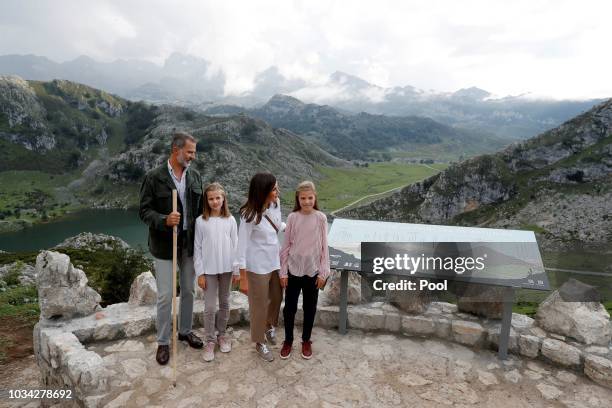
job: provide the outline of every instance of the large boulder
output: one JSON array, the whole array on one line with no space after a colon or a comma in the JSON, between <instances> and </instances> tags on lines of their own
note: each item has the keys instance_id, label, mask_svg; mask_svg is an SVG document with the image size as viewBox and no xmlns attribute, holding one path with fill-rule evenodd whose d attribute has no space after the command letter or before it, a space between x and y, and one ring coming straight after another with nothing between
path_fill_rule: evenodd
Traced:
<instances>
[{"instance_id":1,"label":"large boulder","mask_svg":"<svg viewBox=\"0 0 612 408\"><path fill-rule=\"evenodd\" d=\"M543 356L554 362L567 367L572 367L576 368L580 366L581 362L581 351L575 347L557 339L548 338L543 340L541 347L541 352Z\"/></svg>"},{"instance_id":2,"label":"large boulder","mask_svg":"<svg viewBox=\"0 0 612 408\"><path fill-rule=\"evenodd\" d=\"M96 291L87 285L88 280L84 272L71 264L70 259L67 255L52 251L42 251L37 257L36 266L39 300L41 316L46 319L67 318L92 314L99 308L100 296Z\"/></svg>"},{"instance_id":3,"label":"large boulder","mask_svg":"<svg viewBox=\"0 0 612 408\"><path fill-rule=\"evenodd\" d=\"M340 294L341 272L333 269L332 272L328 279L328 281L324 290L326 300L328 305L338 305L340 302ZM348 303L353 304L359 304L361 301L361 278L358 272L348 271Z\"/></svg>"},{"instance_id":4,"label":"large boulder","mask_svg":"<svg viewBox=\"0 0 612 408\"><path fill-rule=\"evenodd\" d=\"M537 324L542 328L550 332L570 337L584 344L594 344L607 346L611 340L612 332L612 326L609 313L601 303L590 301L578 301L578 294L582 290L585 296L590 296L590 287L570 278L560 289L555 291L543 302L539 306L536 315ZM566 301L563 296L568 297L570 293L575 301Z\"/></svg>"},{"instance_id":5,"label":"large boulder","mask_svg":"<svg viewBox=\"0 0 612 408\"><path fill-rule=\"evenodd\" d=\"M455 282L455 291L458 297L457 305L460 312L465 312L484 317L497 319L501 319L503 308L503 297L505 288L488 285L471 283Z\"/></svg>"},{"instance_id":6,"label":"large boulder","mask_svg":"<svg viewBox=\"0 0 612 408\"><path fill-rule=\"evenodd\" d=\"M157 299L157 292L156 279L150 271L146 271L137 276L134 280L130 288L130 294L128 303L134 305L151 305L156 303Z\"/></svg>"},{"instance_id":7,"label":"large boulder","mask_svg":"<svg viewBox=\"0 0 612 408\"><path fill-rule=\"evenodd\" d=\"M483 344L487 337L487 332L480 323L468 321L454 320L451 324L452 336L453 340L459 343L471 346L479 346Z\"/></svg>"},{"instance_id":8,"label":"large boulder","mask_svg":"<svg viewBox=\"0 0 612 408\"><path fill-rule=\"evenodd\" d=\"M398 283L403 280L407 280L415 282L416 286L416 290L390 290L387 295L388 301L393 305L402 311L411 314L421 314L425 312L432 301L436 300L431 291L426 289L422 290L418 289L420 279L416 278L408 278L405 276L386 276L383 280L386 282Z\"/></svg>"},{"instance_id":9,"label":"large boulder","mask_svg":"<svg viewBox=\"0 0 612 408\"><path fill-rule=\"evenodd\" d=\"M587 355L585 358L584 373L590 378L594 381L608 388L612 388L612 362L611 360L601 356L591 355Z\"/></svg>"}]
</instances>

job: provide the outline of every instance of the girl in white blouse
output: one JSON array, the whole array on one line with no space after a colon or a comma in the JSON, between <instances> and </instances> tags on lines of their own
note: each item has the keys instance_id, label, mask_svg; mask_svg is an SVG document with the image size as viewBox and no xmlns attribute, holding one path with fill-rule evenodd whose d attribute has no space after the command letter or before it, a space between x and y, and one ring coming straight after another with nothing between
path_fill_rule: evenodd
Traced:
<instances>
[{"instance_id":1,"label":"girl in white blouse","mask_svg":"<svg viewBox=\"0 0 612 408\"><path fill-rule=\"evenodd\" d=\"M211 183L204 191L204 197L203 214L196 219L194 246L194 264L198 285L203 289L205 305L204 316L204 328L206 339L203 358L206 361L213 361L215 346L218 342L221 353L231 351L231 340L225 335L229 314L229 298L232 282L236 283L239 279L239 273L237 255L237 224L229 210L226 194L222 186L218 183ZM215 310L218 298L219 311ZM215 338L215 328L219 334Z\"/></svg>"}]
</instances>

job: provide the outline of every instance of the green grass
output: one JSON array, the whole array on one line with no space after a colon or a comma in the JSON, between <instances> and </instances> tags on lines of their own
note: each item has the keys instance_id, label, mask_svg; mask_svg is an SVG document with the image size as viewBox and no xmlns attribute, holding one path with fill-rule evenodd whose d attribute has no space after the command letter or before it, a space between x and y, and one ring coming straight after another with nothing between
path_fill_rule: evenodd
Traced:
<instances>
[{"instance_id":1,"label":"green grass","mask_svg":"<svg viewBox=\"0 0 612 408\"><path fill-rule=\"evenodd\" d=\"M610 315L612 316L612 301L607 301L603 303L604 305L604 306Z\"/></svg>"},{"instance_id":2,"label":"green grass","mask_svg":"<svg viewBox=\"0 0 612 408\"><path fill-rule=\"evenodd\" d=\"M491 153L501 148L501 144L490 142L491 143L484 142L481 144L470 143L472 144L465 144L458 141L445 141L441 143L426 145L410 145L403 148L388 152L392 158L413 159L433 159L441 161L461 161L474 156L487 153Z\"/></svg>"},{"instance_id":3,"label":"green grass","mask_svg":"<svg viewBox=\"0 0 612 408\"><path fill-rule=\"evenodd\" d=\"M535 302L521 301L523 302L518 302L513 305L513 312L522 314L527 315L531 317L534 317L537 311L540 302ZM602 302L607 311L612 317L612 301Z\"/></svg>"},{"instance_id":4,"label":"green grass","mask_svg":"<svg viewBox=\"0 0 612 408\"><path fill-rule=\"evenodd\" d=\"M533 318L537 312L538 304L537 302L518 302L513 305L512 310L514 313L523 314L529 316Z\"/></svg>"},{"instance_id":5,"label":"green grass","mask_svg":"<svg viewBox=\"0 0 612 408\"><path fill-rule=\"evenodd\" d=\"M519 228L522 230L528 230L532 231L536 233L543 233L547 231L543 228L539 226L532 224L524 224Z\"/></svg>"},{"instance_id":6,"label":"green grass","mask_svg":"<svg viewBox=\"0 0 612 408\"><path fill-rule=\"evenodd\" d=\"M542 258L546 267L568 269L602 272L606 271L607 267L612 264L612 245L608 245L596 250L586 250L577 246L574 247L569 250L561 252L557 251L542 251Z\"/></svg>"},{"instance_id":7,"label":"green grass","mask_svg":"<svg viewBox=\"0 0 612 408\"><path fill-rule=\"evenodd\" d=\"M36 262L36 258L39 252L37 251L27 251L29 252L23 251L25 252L17 252L19 253L14 252L0 253L0 265L9 264L15 262L19 262L28 263L34 265Z\"/></svg>"},{"instance_id":8,"label":"green grass","mask_svg":"<svg viewBox=\"0 0 612 408\"><path fill-rule=\"evenodd\" d=\"M39 313L38 296L37 288L33 285L24 286L18 285L9 287L4 292L0 292L0 317L17 317L29 321L33 319L38 320Z\"/></svg>"},{"instance_id":9,"label":"green grass","mask_svg":"<svg viewBox=\"0 0 612 408\"><path fill-rule=\"evenodd\" d=\"M6 350L13 345L13 342L9 339L1 335L0 336L0 364L3 364L6 360L7 359Z\"/></svg>"},{"instance_id":10,"label":"green grass","mask_svg":"<svg viewBox=\"0 0 612 408\"><path fill-rule=\"evenodd\" d=\"M3 323L3 329L18 327L22 330L24 326L31 330L39 319L40 311L38 301L38 293L37 289L34 285L22 286L13 286L5 287L3 292L0 292L0 319ZM0 364L3 364L11 358L8 352L9 348L16 345L11 332L3 331L0 335Z\"/></svg>"},{"instance_id":11,"label":"green grass","mask_svg":"<svg viewBox=\"0 0 612 408\"><path fill-rule=\"evenodd\" d=\"M2 187L0 191L0 218L7 220L20 219L30 221L46 220L63 214L74 208L74 203L56 200L55 189L68 184L75 177L70 174L52 174L30 170L10 170L0 172L0 183Z\"/></svg>"},{"instance_id":12,"label":"green grass","mask_svg":"<svg viewBox=\"0 0 612 408\"><path fill-rule=\"evenodd\" d=\"M325 211L333 211L351 203L360 198L372 194L380 193L387 190L410 184L428 177L436 173L436 171L422 165L415 164L395 163L370 163L368 167L339 168L335 167L317 167L317 171L323 175L322 179L317 182L318 201L321 209ZM294 191L290 190L282 195L285 202L293 202ZM437 164L431 166L440 169L447 165Z\"/></svg>"}]
</instances>

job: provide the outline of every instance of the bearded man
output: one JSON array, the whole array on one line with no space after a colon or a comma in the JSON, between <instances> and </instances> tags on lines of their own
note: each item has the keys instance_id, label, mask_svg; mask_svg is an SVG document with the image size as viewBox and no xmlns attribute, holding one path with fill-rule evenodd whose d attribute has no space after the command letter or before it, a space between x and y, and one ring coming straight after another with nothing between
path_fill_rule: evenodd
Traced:
<instances>
[{"instance_id":1,"label":"bearded man","mask_svg":"<svg viewBox=\"0 0 612 408\"><path fill-rule=\"evenodd\" d=\"M170 157L167 162L147 173L141 186L140 197L139 217L149 228L148 247L154 259L156 280L158 289L156 326L158 347L156 355L157 362L161 365L168 364L170 336L172 324L171 318L172 294L173 290L172 269L173 227L178 226L177 264L180 275L180 302L178 334L178 340L185 341L193 348L203 348L203 341L192 332L192 319L195 290L194 284L195 274L193 261L195 228L195 220L202 212L202 181L199 172L189 166L196 156L196 140L192 135L182 132L176 132L172 137ZM178 211L172 211L172 192L175 188L178 193Z\"/></svg>"}]
</instances>

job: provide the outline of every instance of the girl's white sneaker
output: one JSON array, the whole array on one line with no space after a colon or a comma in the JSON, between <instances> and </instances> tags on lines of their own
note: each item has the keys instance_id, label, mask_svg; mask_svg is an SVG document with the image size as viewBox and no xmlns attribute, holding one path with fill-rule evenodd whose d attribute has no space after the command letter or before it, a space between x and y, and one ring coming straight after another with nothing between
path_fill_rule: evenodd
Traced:
<instances>
[{"instance_id":1,"label":"girl's white sneaker","mask_svg":"<svg viewBox=\"0 0 612 408\"><path fill-rule=\"evenodd\" d=\"M224 335L221 335L217 338L219 346L221 352L226 353L230 352L232 348L231 341L228 337Z\"/></svg>"},{"instance_id":2,"label":"girl's white sneaker","mask_svg":"<svg viewBox=\"0 0 612 408\"><path fill-rule=\"evenodd\" d=\"M206 343L203 354L203 360L207 362L210 362L214 360L214 356L215 342L210 341Z\"/></svg>"}]
</instances>

